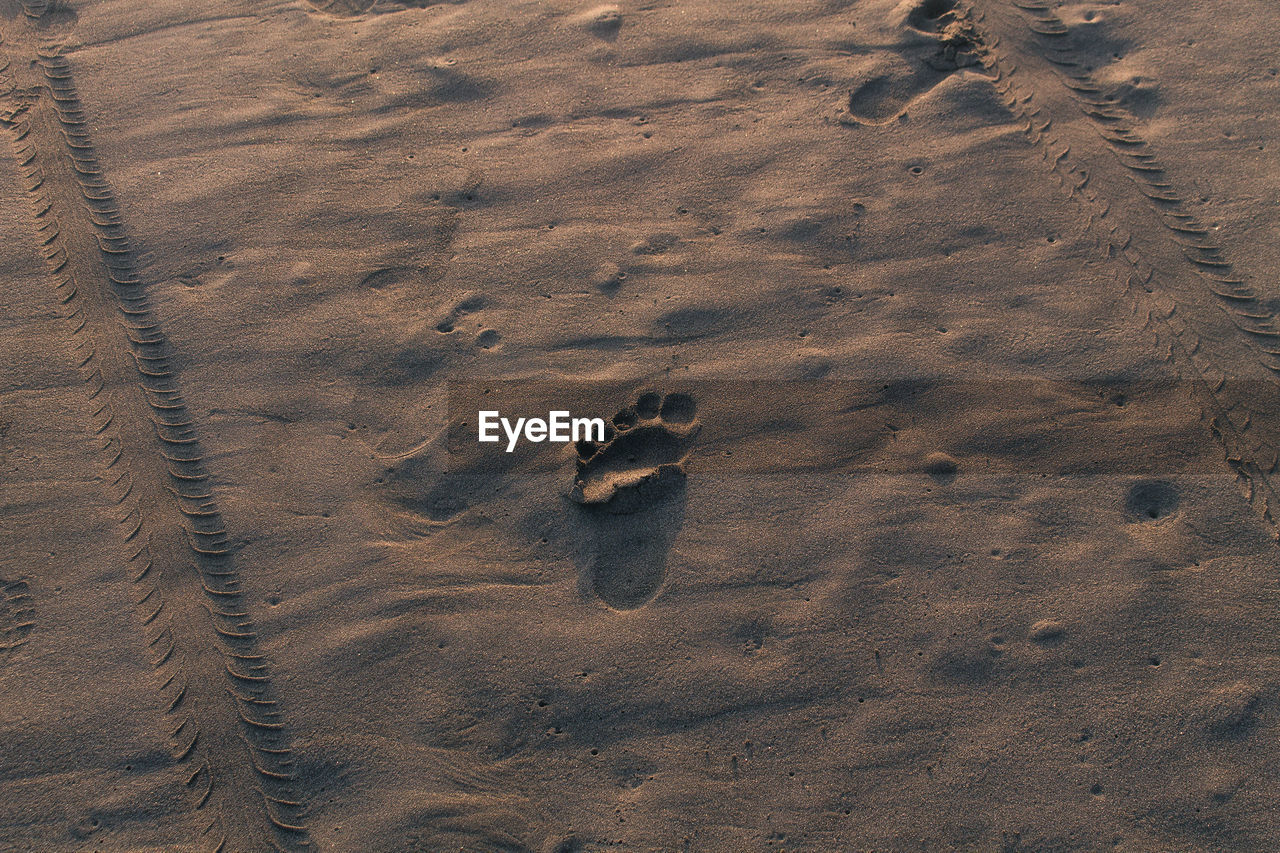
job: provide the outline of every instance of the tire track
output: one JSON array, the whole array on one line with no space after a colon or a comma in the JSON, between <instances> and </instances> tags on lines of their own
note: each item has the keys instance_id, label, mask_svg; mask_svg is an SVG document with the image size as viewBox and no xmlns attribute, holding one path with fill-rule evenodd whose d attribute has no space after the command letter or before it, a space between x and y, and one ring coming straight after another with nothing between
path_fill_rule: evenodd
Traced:
<instances>
[{"instance_id":1,"label":"tire track","mask_svg":"<svg viewBox=\"0 0 1280 853\"><path fill-rule=\"evenodd\" d=\"M172 753L203 822L206 847L213 850L299 849L309 847L289 734L249 610L231 540L215 498L195 424L182 395L173 365L174 356L137 273L134 254L113 192L97 157L70 64L57 46L33 47L37 76L26 89L17 86L6 58L1 77L3 116L43 257L64 319L69 346L85 386L91 412L88 423L125 552L124 567L135 586L138 624L159 680Z\"/></svg>"},{"instance_id":2,"label":"tire track","mask_svg":"<svg viewBox=\"0 0 1280 853\"><path fill-rule=\"evenodd\" d=\"M317 10L335 17L356 17L368 11L374 4L375 0L306 0L309 6Z\"/></svg>"},{"instance_id":3,"label":"tire track","mask_svg":"<svg viewBox=\"0 0 1280 853\"><path fill-rule=\"evenodd\" d=\"M1276 526L1278 448L1280 364L1280 321L1239 272L1172 182L1152 145L1142 136L1140 123L1095 76L1072 44L1071 33L1046 0L1012 0L1017 10L986 0L963 0L954 12L971 29L975 50L994 79L995 88L1070 199L1081 205L1101 251L1121 268L1118 279L1144 329L1190 385L1210 429L1222 446L1252 505L1270 525Z\"/></svg>"},{"instance_id":4,"label":"tire track","mask_svg":"<svg viewBox=\"0 0 1280 853\"><path fill-rule=\"evenodd\" d=\"M49 9L51 0L20 0L23 12L27 17L37 20L41 18Z\"/></svg>"},{"instance_id":5,"label":"tire track","mask_svg":"<svg viewBox=\"0 0 1280 853\"><path fill-rule=\"evenodd\" d=\"M0 653L6 655L26 642L35 625L35 611L33 606L28 583L25 579L7 580L0 578Z\"/></svg>"},{"instance_id":6,"label":"tire track","mask_svg":"<svg viewBox=\"0 0 1280 853\"><path fill-rule=\"evenodd\" d=\"M190 789L193 808L207 817L204 830L215 850L222 848L225 835L217 808L209 808L213 780L198 723L192 715L193 704L184 656L175 644L172 621L159 586L161 572L153 558L131 472L122 461L123 445L117 426L117 418L87 316L80 304L79 285L71 269L60 226L53 212L53 200L45 186L45 173L31 139L30 112L34 102L30 93L20 96L8 74L9 60L5 56L0 84L5 105L3 124L9 134L18 169L65 326L66 339L84 385L91 413L87 427L93 438L102 481L113 508L116 529L126 553L122 564L135 589L135 613L157 678L165 715L167 740L176 765L182 770L186 787Z\"/></svg>"}]
</instances>

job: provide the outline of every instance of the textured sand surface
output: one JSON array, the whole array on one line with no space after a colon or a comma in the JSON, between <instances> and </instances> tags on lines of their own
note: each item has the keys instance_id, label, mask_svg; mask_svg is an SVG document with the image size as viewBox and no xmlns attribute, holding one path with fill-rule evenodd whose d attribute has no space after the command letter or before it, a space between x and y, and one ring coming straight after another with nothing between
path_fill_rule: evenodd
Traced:
<instances>
[{"instance_id":1,"label":"textured sand surface","mask_svg":"<svg viewBox=\"0 0 1280 853\"><path fill-rule=\"evenodd\" d=\"M0 236L0 850L387 851L1271 851L1280 846L1279 554L1273 510L1280 429L1279 63L1264 0L784 0L591 3L403 0L3 0ZM478 408L532 415L560 407L620 424L607 447L525 443L511 453L474 441Z\"/></svg>"}]
</instances>

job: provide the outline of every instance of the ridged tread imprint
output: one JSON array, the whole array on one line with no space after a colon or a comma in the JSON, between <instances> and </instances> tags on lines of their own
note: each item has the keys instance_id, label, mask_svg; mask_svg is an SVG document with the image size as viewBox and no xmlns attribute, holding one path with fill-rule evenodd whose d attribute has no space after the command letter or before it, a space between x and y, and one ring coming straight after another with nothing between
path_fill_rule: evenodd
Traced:
<instances>
[{"instance_id":1,"label":"ridged tread imprint","mask_svg":"<svg viewBox=\"0 0 1280 853\"><path fill-rule=\"evenodd\" d=\"M971 26L977 40L975 50L1001 98L1068 197L1080 205L1103 254L1119 266L1119 282L1144 330L1153 336L1163 355L1189 384L1210 430L1223 448L1252 505L1274 529L1280 421L1280 321L1227 255L1210 228L1195 216L1133 114L1124 107L1114 90L1098 80L1072 42L1071 30L1043 0L1013 0L1014 10L1002 3L967 0L956 5L955 14Z\"/></svg>"},{"instance_id":2,"label":"ridged tread imprint","mask_svg":"<svg viewBox=\"0 0 1280 853\"><path fill-rule=\"evenodd\" d=\"M5 655L26 643L30 634L35 626L35 611L30 593L29 582L25 579L6 580L0 577L0 655Z\"/></svg>"},{"instance_id":3,"label":"ridged tread imprint","mask_svg":"<svg viewBox=\"0 0 1280 853\"><path fill-rule=\"evenodd\" d=\"M35 85L19 89L8 56L0 57L0 121L8 134L17 174L64 326L68 349L84 383L89 429L122 548L122 568L135 592L136 623L156 674L169 746L202 827L198 844L213 851L249 849L311 849L289 733L249 609L229 533L216 499L195 423L182 394L169 343L137 273L135 255L116 198L97 155L69 61L57 44L37 43L31 33L37 72ZM204 628L182 615L192 608L208 613ZM25 3L28 17L39 20L45 4ZM236 781L251 780L258 797L244 795Z\"/></svg>"}]
</instances>

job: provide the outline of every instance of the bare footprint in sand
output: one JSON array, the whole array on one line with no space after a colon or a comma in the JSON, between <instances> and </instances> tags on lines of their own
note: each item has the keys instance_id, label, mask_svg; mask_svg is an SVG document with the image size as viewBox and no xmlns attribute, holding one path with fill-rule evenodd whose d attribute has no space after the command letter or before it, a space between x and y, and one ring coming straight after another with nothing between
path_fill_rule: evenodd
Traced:
<instances>
[{"instance_id":1,"label":"bare footprint in sand","mask_svg":"<svg viewBox=\"0 0 1280 853\"><path fill-rule=\"evenodd\" d=\"M693 399L683 394L671 394L663 397L650 392L640 395L635 404L620 411L613 418L612 435L601 445L588 441L578 442L578 472L570 497L576 502L587 505L615 503L615 512L624 512L641 497L640 493L664 478L683 477L683 466L692 440L701 427L694 418L696 407Z\"/></svg>"},{"instance_id":2,"label":"bare footprint in sand","mask_svg":"<svg viewBox=\"0 0 1280 853\"><path fill-rule=\"evenodd\" d=\"M685 495L685 463L700 425L695 418L696 405L690 396L676 393L664 397L652 392L640 395L635 404L618 412L603 444L578 442L577 475L569 498L582 506L581 515L593 547L583 567L594 592L609 606L619 610L634 609L654 598L665 577L667 554L683 522Z\"/></svg>"},{"instance_id":3,"label":"bare footprint in sand","mask_svg":"<svg viewBox=\"0 0 1280 853\"><path fill-rule=\"evenodd\" d=\"M976 51L977 37L971 25L956 14L954 0L922 0L922 2L903 2L895 12L895 22L902 35L897 51L885 52L880 61L870 63L861 82L851 90L847 104L837 114L838 121L851 125L885 125L903 119L909 107L958 69L980 65Z\"/></svg>"}]
</instances>

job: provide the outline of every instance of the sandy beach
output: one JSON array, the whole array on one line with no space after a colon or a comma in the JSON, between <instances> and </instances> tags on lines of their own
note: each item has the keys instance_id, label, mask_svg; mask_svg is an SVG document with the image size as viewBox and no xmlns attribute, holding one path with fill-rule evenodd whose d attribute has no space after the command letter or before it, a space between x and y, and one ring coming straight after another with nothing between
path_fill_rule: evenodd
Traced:
<instances>
[{"instance_id":1,"label":"sandy beach","mask_svg":"<svg viewBox=\"0 0 1280 853\"><path fill-rule=\"evenodd\" d=\"M853 853L857 851L1268 851L1280 849L1280 548L1280 239L1280 66L1264 0L648 0L604 5L553 0L0 0L0 543L0 851L420 851L424 853ZM581 435L555 432L556 411L583 420Z\"/></svg>"}]
</instances>

